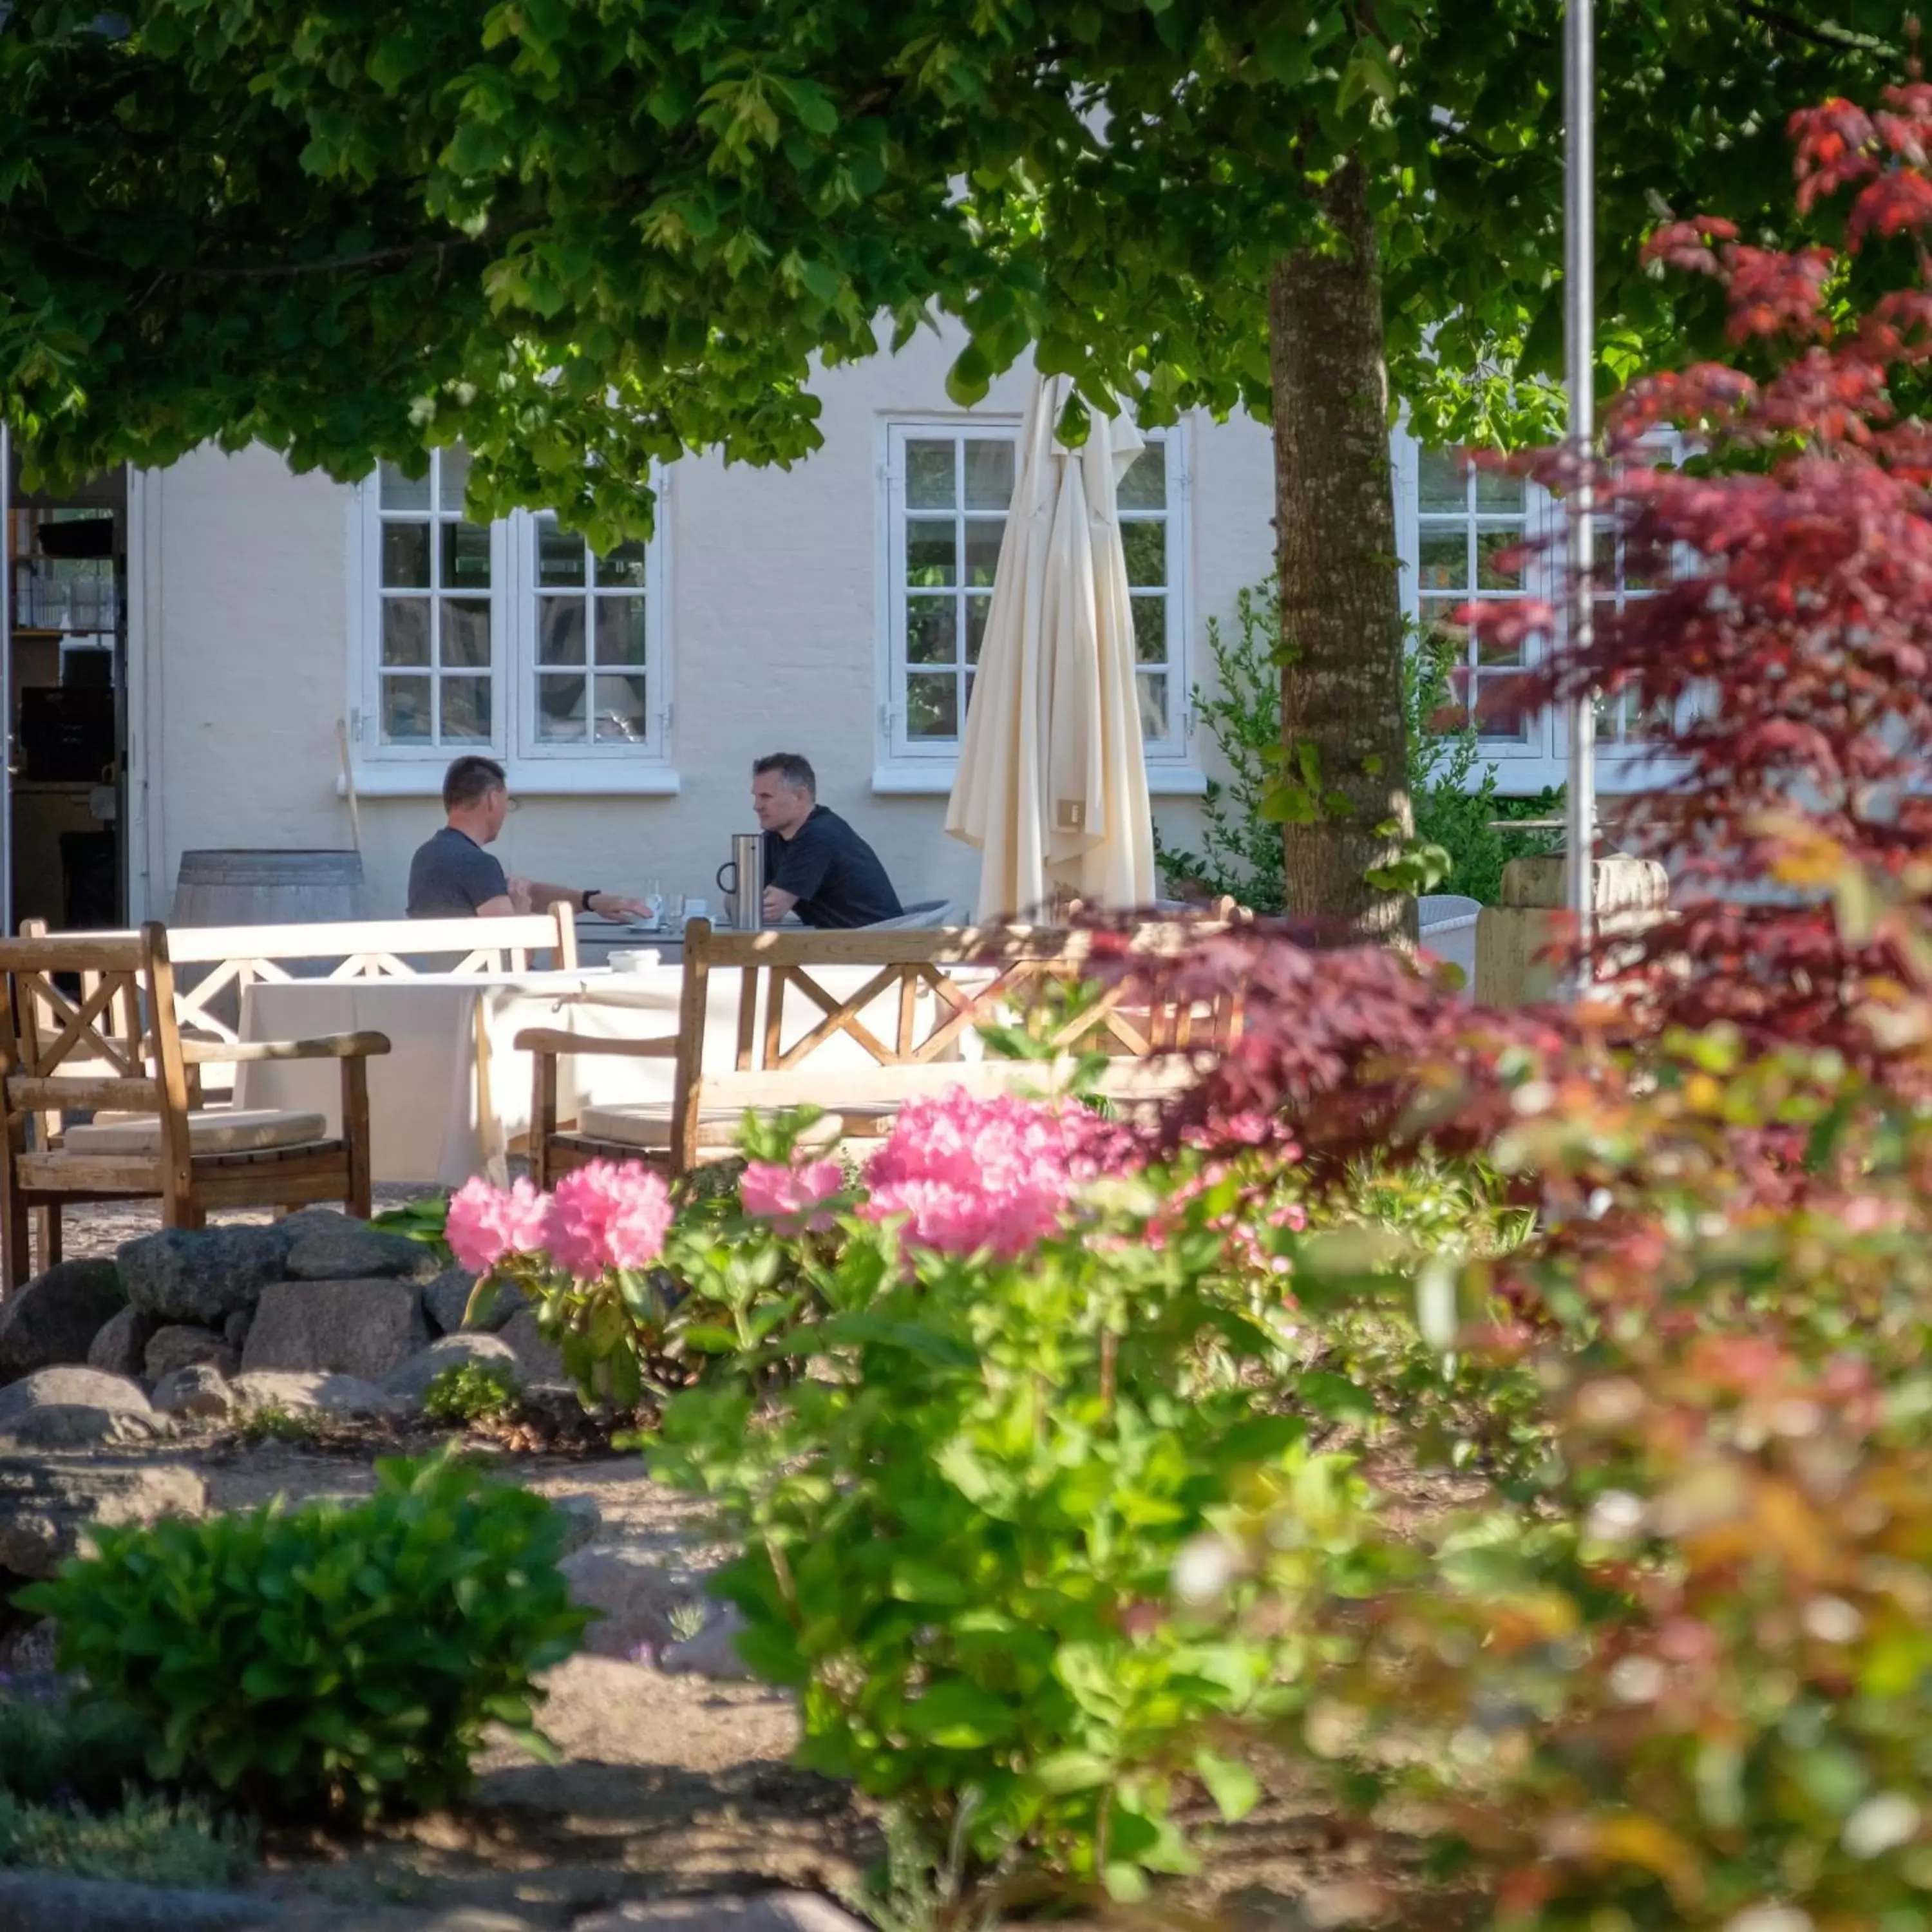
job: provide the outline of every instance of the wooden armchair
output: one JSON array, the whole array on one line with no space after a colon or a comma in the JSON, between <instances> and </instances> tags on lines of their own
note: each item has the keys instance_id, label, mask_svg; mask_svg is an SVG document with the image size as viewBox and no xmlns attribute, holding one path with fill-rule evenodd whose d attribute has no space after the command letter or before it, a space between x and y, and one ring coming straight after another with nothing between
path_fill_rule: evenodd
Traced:
<instances>
[{"instance_id":1,"label":"wooden armchair","mask_svg":"<svg viewBox=\"0 0 1932 1932\"><path fill-rule=\"evenodd\" d=\"M962 1048L978 1028L1035 1008L1053 986L1074 986L1086 978L1095 940L1089 932L1017 926L953 929L718 934L698 920L687 926L678 1031L656 1038L602 1040L548 1028L523 1032L515 1044L533 1055L534 1085L530 1142L532 1178L539 1188L592 1160L641 1161L677 1175L730 1154L743 1113L812 1103L826 1110L824 1138L866 1138L882 1133L906 1102L959 1085L985 1094L1038 1088L1049 1070L1036 1062L962 1059ZM1109 1060L1102 1089L1124 1106L1155 1102L1193 1078L1239 1030L1238 1004L1150 1003L1145 994L1116 985L1092 1004L1059 1018L1049 1042L1064 1057L1098 1052ZM670 1103L586 1107L574 1124L559 1119L558 1061L562 1056L609 1054L674 1061ZM736 971L734 1057L728 1068L706 1064L712 975ZM1226 925L1202 920L1144 925L1132 934L1132 950L1149 958L1173 956ZM866 976L848 997L835 995L815 976L828 966L861 969ZM862 1050L834 1064L822 1049L840 1039ZM788 1001L809 1024L788 1039Z\"/></svg>"},{"instance_id":2,"label":"wooden armchair","mask_svg":"<svg viewBox=\"0 0 1932 1932\"><path fill-rule=\"evenodd\" d=\"M29 1273L29 1214L43 1214L44 1265L59 1259L61 1208L68 1202L158 1197L166 1226L199 1227L212 1208L341 1202L358 1217L369 1214L370 1192L366 1058L389 1051L381 1034L355 1034L302 1041L233 1043L182 1041L166 931L156 923L133 935L74 935L0 940L6 998L0 1004L0 1094L4 1094L5 1133L0 1136L0 1258L9 1292ZM344 1133L332 1140L318 1114L192 1109L190 1071L202 1060L292 1058L337 1058L341 1067ZM94 1120L80 1127L58 1124L74 1110L92 1110ZM70 998L56 980L80 987Z\"/></svg>"}]
</instances>

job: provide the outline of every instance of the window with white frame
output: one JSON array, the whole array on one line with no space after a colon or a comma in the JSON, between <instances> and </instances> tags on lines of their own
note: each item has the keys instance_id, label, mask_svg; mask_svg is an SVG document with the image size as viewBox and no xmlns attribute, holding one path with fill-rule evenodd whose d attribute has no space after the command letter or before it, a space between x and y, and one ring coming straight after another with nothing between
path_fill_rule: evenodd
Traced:
<instances>
[{"instance_id":1,"label":"window with white frame","mask_svg":"<svg viewBox=\"0 0 1932 1932\"><path fill-rule=\"evenodd\" d=\"M487 526L466 520L462 508L469 462L460 451L440 450L420 480L386 463L362 488L361 710L358 736L363 756L380 762L439 761L467 748L551 769L560 761L662 760L668 716L668 653L663 648L659 542L630 542L601 557L550 514L519 512Z\"/></svg>"},{"instance_id":2,"label":"window with white frame","mask_svg":"<svg viewBox=\"0 0 1932 1932\"><path fill-rule=\"evenodd\" d=\"M889 686L882 710L890 757L948 760L956 758L983 644L1001 542L1016 478L1019 424L922 422L890 424L887 502ZM1118 508L1134 620L1136 682L1144 744L1150 760L1180 758L1186 751L1187 690L1180 521L1184 496L1178 435L1155 430L1118 485Z\"/></svg>"}]
</instances>

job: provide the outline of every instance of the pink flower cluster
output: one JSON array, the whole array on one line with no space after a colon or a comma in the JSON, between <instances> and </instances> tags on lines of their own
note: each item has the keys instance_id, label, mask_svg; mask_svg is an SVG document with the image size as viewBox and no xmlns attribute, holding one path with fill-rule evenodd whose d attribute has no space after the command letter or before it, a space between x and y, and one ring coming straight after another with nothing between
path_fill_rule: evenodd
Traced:
<instances>
[{"instance_id":1,"label":"pink flower cluster","mask_svg":"<svg viewBox=\"0 0 1932 1932\"><path fill-rule=\"evenodd\" d=\"M1075 1187L1101 1170L1113 1137L1106 1124L1082 1108L1004 1097L979 1100L956 1087L938 1099L914 1102L902 1111L869 1167L869 1198L860 1212L874 1220L906 1216L912 1240L938 1251L963 1256L985 1250L1002 1258L1016 1256L1052 1230Z\"/></svg>"},{"instance_id":2,"label":"pink flower cluster","mask_svg":"<svg viewBox=\"0 0 1932 1932\"><path fill-rule=\"evenodd\" d=\"M662 1176L637 1164L616 1166L596 1162L566 1176L547 1197L522 1179L505 1192L477 1178L468 1182L451 1198L445 1234L460 1264L482 1274L514 1255L544 1255L557 1268L580 1279L593 1279L612 1268L632 1269L647 1266L661 1254L674 1216L668 1190Z\"/></svg>"},{"instance_id":3,"label":"pink flower cluster","mask_svg":"<svg viewBox=\"0 0 1932 1932\"><path fill-rule=\"evenodd\" d=\"M828 1211L818 1211L822 1203L840 1192L844 1178L836 1160L824 1159L789 1166L765 1162L748 1162L740 1180L740 1200L746 1213L779 1222L790 1232L823 1232L834 1226L834 1216Z\"/></svg>"}]
</instances>

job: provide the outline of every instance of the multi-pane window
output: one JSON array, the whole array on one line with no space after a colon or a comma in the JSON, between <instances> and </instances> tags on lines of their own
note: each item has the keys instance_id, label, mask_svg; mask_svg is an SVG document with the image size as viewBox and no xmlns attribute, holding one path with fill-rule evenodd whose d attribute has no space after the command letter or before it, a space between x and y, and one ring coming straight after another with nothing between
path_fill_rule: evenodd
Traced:
<instances>
[{"instance_id":1,"label":"multi-pane window","mask_svg":"<svg viewBox=\"0 0 1932 1932\"><path fill-rule=\"evenodd\" d=\"M891 430L889 552L891 684L884 707L893 755L945 758L956 754L983 644L1000 547L1016 480L1018 425L901 424ZM1118 512L1133 610L1137 686L1144 742L1150 757L1175 756L1184 748L1185 682L1175 508L1180 489L1173 439L1155 433L1118 486Z\"/></svg>"},{"instance_id":2,"label":"multi-pane window","mask_svg":"<svg viewBox=\"0 0 1932 1932\"><path fill-rule=\"evenodd\" d=\"M499 546L492 529L465 520L462 512L468 460L457 452L438 451L426 476L412 481L394 464L383 464L376 484L379 550L379 676L376 718L380 742L385 746L474 747L496 742L499 726L496 687L499 646L496 583Z\"/></svg>"},{"instance_id":3,"label":"multi-pane window","mask_svg":"<svg viewBox=\"0 0 1932 1932\"><path fill-rule=\"evenodd\" d=\"M1493 746L1528 746L1538 722L1526 697L1526 648L1473 637L1454 620L1456 608L1478 597L1485 601L1520 598L1526 594L1524 550L1532 529L1528 487L1523 478L1479 467L1456 454L1421 449L1416 453L1414 514L1418 621L1425 640L1447 645L1456 662L1456 694L1475 718L1482 740Z\"/></svg>"},{"instance_id":4,"label":"multi-pane window","mask_svg":"<svg viewBox=\"0 0 1932 1932\"><path fill-rule=\"evenodd\" d=\"M553 516L534 518L536 622L534 736L540 746L608 745L646 746L652 738L648 546L630 542L605 557L592 554L582 537L561 529Z\"/></svg>"},{"instance_id":5,"label":"multi-pane window","mask_svg":"<svg viewBox=\"0 0 1932 1932\"><path fill-rule=\"evenodd\" d=\"M662 642L658 542L626 543L601 557L550 514L518 512L488 526L466 520L462 510L469 461L460 451L437 451L424 478L412 481L387 463L363 488L362 639L358 742L365 757L431 761L466 748L541 762L663 758L668 716L668 655Z\"/></svg>"}]
</instances>

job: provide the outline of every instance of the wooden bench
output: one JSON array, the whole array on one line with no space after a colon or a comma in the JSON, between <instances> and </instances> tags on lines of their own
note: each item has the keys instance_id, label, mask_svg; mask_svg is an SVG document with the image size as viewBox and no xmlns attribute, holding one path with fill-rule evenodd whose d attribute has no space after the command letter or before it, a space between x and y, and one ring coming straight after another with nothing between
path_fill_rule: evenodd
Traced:
<instances>
[{"instance_id":1,"label":"wooden bench","mask_svg":"<svg viewBox=\"0 0 1932 1932\"><path fill-rule=\"evenodd\" d=\"M359 1218L369 1214L370 1190L366 1058L390 1048L381 1034L353 1034L302 1041L206 1043L182 1038L167 932L154 923L132 934L29 937L0 942L6 996L0 1010L0 1094L4 1094L4 1132L0 1139L0 1263L9 1293L30 1269L29 1214L43 1213L43 1264L60 1258L60 1212L66 1203L158 1197L166 1226L199 1227L211 1208L254 1204L286 1208L338 1200ZM320 1115L196 1112L189 1096L190 1069L217 1056L229 1060L332 1058L341 1064L344 1134L330 1139ZM58 1126L65 1112L86 1109L97 1118L82 1127Z\"/></svg>"},{"instance_id":2,"label":"wooden bench","mask_svg":"<svg viewBox=\"0 0 1932 1932\"><path fill-rule=\"evenodd\" d=\"M532 1056L532 1177L541 1188L591 1160L643 1161L678 1176L730 1154L743 1113L810 1103L826 1109L824 1137L866 1138L884 1132L906 1102L960 1084L982 1094L1041 1087L1052 1070L1036 1062L960 1058L976 1028L1040 1010L1053 988L1071 988L1088 978L1096 936L1087 932L1016 926L922 931L719 934L699 920L688 924L677 1032L651 1039L598 1040L545 1028L519 1034L515 1045ZM1239 1028L1238 1004L1149 1005L1129 987L1116 985L1090 1006L1052 1020L1044 1036L1063 1060L1097 1051L1112 1060L1102 1090L1124 1103L1155 1101L1192 1078ZM664 1059L675 1063L669 1106L587 1107L576 1122L559 1120L558 1060L581 1054ZM735 1056L728 1070L705 1064L705 1037L713 976L736 970ZM1132 934L1132 950L1146 956L1171 956L1226 926L1206 920L1143 926ZM860 988L843 998L827 991L816 976L830 966L866 971ZM840 1039L856 1043L866 1058L856 1064L828 1065L823 1049ZM802 1035L787 1041L787 1008L796 998L811 1021ZM868 1018L884 1002L892 1016L883 1034Z\"/></svg>"}]
</instances>

